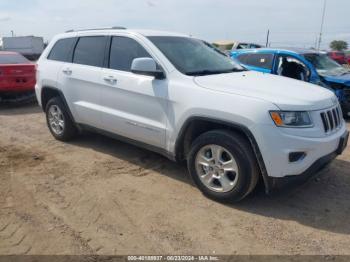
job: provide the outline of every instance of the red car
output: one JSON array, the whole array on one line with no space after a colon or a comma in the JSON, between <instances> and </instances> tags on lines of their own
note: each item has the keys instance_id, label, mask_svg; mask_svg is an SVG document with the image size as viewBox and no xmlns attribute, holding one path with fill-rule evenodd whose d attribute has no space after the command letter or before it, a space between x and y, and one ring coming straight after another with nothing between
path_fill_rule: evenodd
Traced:
<instances>
[{"instance_id":1,"label":"red car","mask_svg":"<svg viewBox=\"0 0 350 262\"><path fill-rule=\"evenodd\" d=\"M28 60L20 54L13 52L0 52L0 101L18 101L30 99L34 98L34 90L36 82L36 65Z\"/></svg>"},{"instance_id":2,"label":"red car","mask_svg":"<svg viewBox=\"0 0 350 262\"><path fill-rule=\"evenodd\" d=\"M340 64L347 64L347 61L346 56L344 52L336 51L330 51L332 52L328 52L328 56Z\"/></svg>"}]
</instances>

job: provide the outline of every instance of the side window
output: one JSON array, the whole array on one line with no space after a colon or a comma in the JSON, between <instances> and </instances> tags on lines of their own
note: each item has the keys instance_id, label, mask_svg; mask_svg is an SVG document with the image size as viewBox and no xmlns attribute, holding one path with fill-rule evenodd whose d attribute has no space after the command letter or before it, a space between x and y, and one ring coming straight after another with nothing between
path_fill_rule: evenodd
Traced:
<instances>
[{"instance_id":1,"label":"side window","mask_svg":"<svg viewBox=\"0 0 350 262\"><path fill-rule=\"evenodd\" d=\"M57 41L50 52L47 59L52 60L65 62L69 62L70 58L71 59L70 55L74 45L76 41L76 38L65 38L67 39L62 39Z\"/></svg>"},{"instance_id":2,"label":"side window","mask_svg":"<svg viewBox=\"0 0 350 262\"><path fill-rule=\"evenodd\" d=\"M301 61L295 57L289 56L283 56L283 55L278 57L277 62L277 73L278 75L296 79L299 80L305 81L309 81L309 80L311 73L307 66Z\"/></svg>"},{"instance_id":3,"label":"side window","mask_svg":"<svg viewBox=\"0 0 350 262\"><path fill-rule=\"evenodd\" d=\"M245 49L249 47L249 45L244 43L240 43L237 47L237 49Z\"/></svg>"},{"instance_id":4,"label":"side window","mask_svg":"<svg viewBox=\"0 0 350 262\"><path fill-rule=\"evenodd\" d=\"M147 51L136 41L130 38L126 37L113 37L111 45L110 56L109 68L117 70L126 71L130 72L133 59L137 58L146 57L151 57Z\"/></svg>"},{"instance_id":5,"label":"side window","mask_svg":"<svg viewBox=\"0 0 350 262\"><path fill-rule=\"evenodd\" d=\"M252 53L249 53L245 54L239 55L237 59L243 64L251 66L253 66L266 69L272 69L273 61L273 54L264 54Z\"/></svg>"},{"instance_id":6,"label":"side window","mask_svg":"<svg viewBox=\"0 0 350 262\"><path fill-rule=\"evenodd\" d=\"M73 59L73 63L92 66L101 67L103 66L104 56L106 47L106 43L107 37L101 36L95 36L91 37L82 37L79 39L75 49Z\"/></svg>"}]
</instances>

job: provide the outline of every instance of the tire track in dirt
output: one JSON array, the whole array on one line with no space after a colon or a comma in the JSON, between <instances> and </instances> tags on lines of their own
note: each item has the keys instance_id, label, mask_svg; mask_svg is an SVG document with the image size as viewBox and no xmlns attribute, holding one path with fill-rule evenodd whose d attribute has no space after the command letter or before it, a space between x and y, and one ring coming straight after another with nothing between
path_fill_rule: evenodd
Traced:
<instances>
[{"instance_id":1,"label":"tire track in dirt","mask_svg":"<svg viewBox=\"0 0 350 262\"><path fill-rule=\"evenodd\" d=\"M80 183L80 180L75 181L75 174L71 174L70 186L65 185L65 177L70 169L69 163L62 163L51 156L47 156L47 161L57 163L57 166L63 166L58 170L57 168L45 167L44 169L48 175L44 179L39 178L35 184L36 202L38 203L52 214L59 220L60 228L66 231L72 231L71 235L84 247L87 253L102 252L104 247L98 239L100 238L104 239L108 238L112 244L108 250L116 250L114 242L121 242L117 245L128 249L127 245L123 244L124 240L115 238L116 236L125 237L126 234L122 233L118 234L118 231L126 232L127 230L122 228L135 227L128 218L124 218L119 212L114 215L118 216L124 226L118 229L115 225L105 222L114 220L112 218L104 219L105 214L98 209L99 202L93 201L94 195L90 196L82 189L77 195L77 190L73 189L75 193L70 194L71 187ZM37 169L41 170L40 165L46 165L42 158L41 164L32 165L29 160L22 159L31 155L24 150L21 151L13 147L8 157L18 164L17 162L25 163L25 166L30 166L33 170L26 176L22 176L21 179L24 185L26 184L25 178L29 177L36 173ZM144 236L140 238L139 234L130 234L128 238L136 238L134 242L143 242ZM21 172L25 172L26 168L22 170L17 164L17 175ZM100 237L94 237L97 231ZM150 251L153 247L147 245ZM106 208L107 209L115 208L114 206ZM77 230L72 228L78 228Z\"/></svg>"},{"instance_id":2,"label":"tire track in dirt","mask_svg":"<svg viewBox=\"0 0 350 262\"><path fill-rule=\"evenodd\" d=\"M347 175L349 168L349 150L326 171L318 183L281 198L253 197L238 205L222 205L206 199L186 180L186 169L156 154L99 136L87 135L67 144L55 141L48 132L43 115L34 109L32 113L19 109L12 109L0 114L0 254L112 254L209 253L213 252L247 254L314 254L330 252L336 254L348 253L350 227L344 222L350 213L348 202L350 181Z\"/></svg>"}]
</instances>

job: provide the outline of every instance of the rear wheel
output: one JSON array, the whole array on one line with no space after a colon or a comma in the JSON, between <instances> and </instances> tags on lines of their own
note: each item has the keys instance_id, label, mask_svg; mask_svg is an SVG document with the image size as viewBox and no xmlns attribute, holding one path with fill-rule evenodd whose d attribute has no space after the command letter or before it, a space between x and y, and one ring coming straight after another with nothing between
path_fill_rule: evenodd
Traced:
<instances>
[{"instance_id":1,"label":"rear wheel","mask_svg":"<svg viewBox=\"0 0 350 262\"><path fill-rule=\"evenodd\" d=\"M231 132L223 130L215 130L203 134L194 141L188 159L188 167L192 178L198 187L204 194L213 199L220 201L239 201L249 194L256 186L259 176L259 171L255 156L248 141L241 135Z\"/></svg>"},{"instance_id":2,"label":"rear wheel","mask_svg":"<svg viewBox=\"0 0 350 262\"><path fill-rule=\"evenodd\" d=\"M57 139L63 141L68 141L72 139L78 132L78 131L73 121L69 115L67 109L59 97L55 97L50 99L46 106L46 114L47 124L50 131L53 136Z\"/></svg>"}]
</instances>

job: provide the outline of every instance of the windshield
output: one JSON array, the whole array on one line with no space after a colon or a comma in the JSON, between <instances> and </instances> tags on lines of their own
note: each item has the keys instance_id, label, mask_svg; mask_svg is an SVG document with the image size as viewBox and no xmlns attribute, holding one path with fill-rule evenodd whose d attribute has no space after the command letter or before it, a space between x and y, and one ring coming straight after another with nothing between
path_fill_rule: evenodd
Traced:
<instances>
[{"instance_id":1,"label":"windshield","mask_svg":"<svg viewBox=\"0 0 350 262\"><path fill-rule=\"evenodd\" d=\"M194 38L185 37L151 36L153 37L148 37L152 42L168 59L178 70L184 74L197 76L200 75L204 75L226 73L241 71L245 71L242 67L228 57L223 54L216 49L202 41Z\"/></svg>"},{"instance_id":2,"label":"windshield","mask_svg":"<svg viewBox=\"0 0 350 262\"><path fill-rule=\"evenodd\" d=\"M317 71L320 75L340 75L348 72L348 70L347 70L335 61L330 58L325 54L307 54L305 55L304 55L307 60L314 65Z\"/></svg>"},{"instance_id":3,"label":"windshield","mask_svg":"<svg viewBox=\"0 0 350 262\"><path fill-rule=\"evenodd\" d=\"M27 63L29 62L26 58L21 55L17 54L1 54L0 52L0 64L18 64Z\"/></svg>"}]
</instances>

